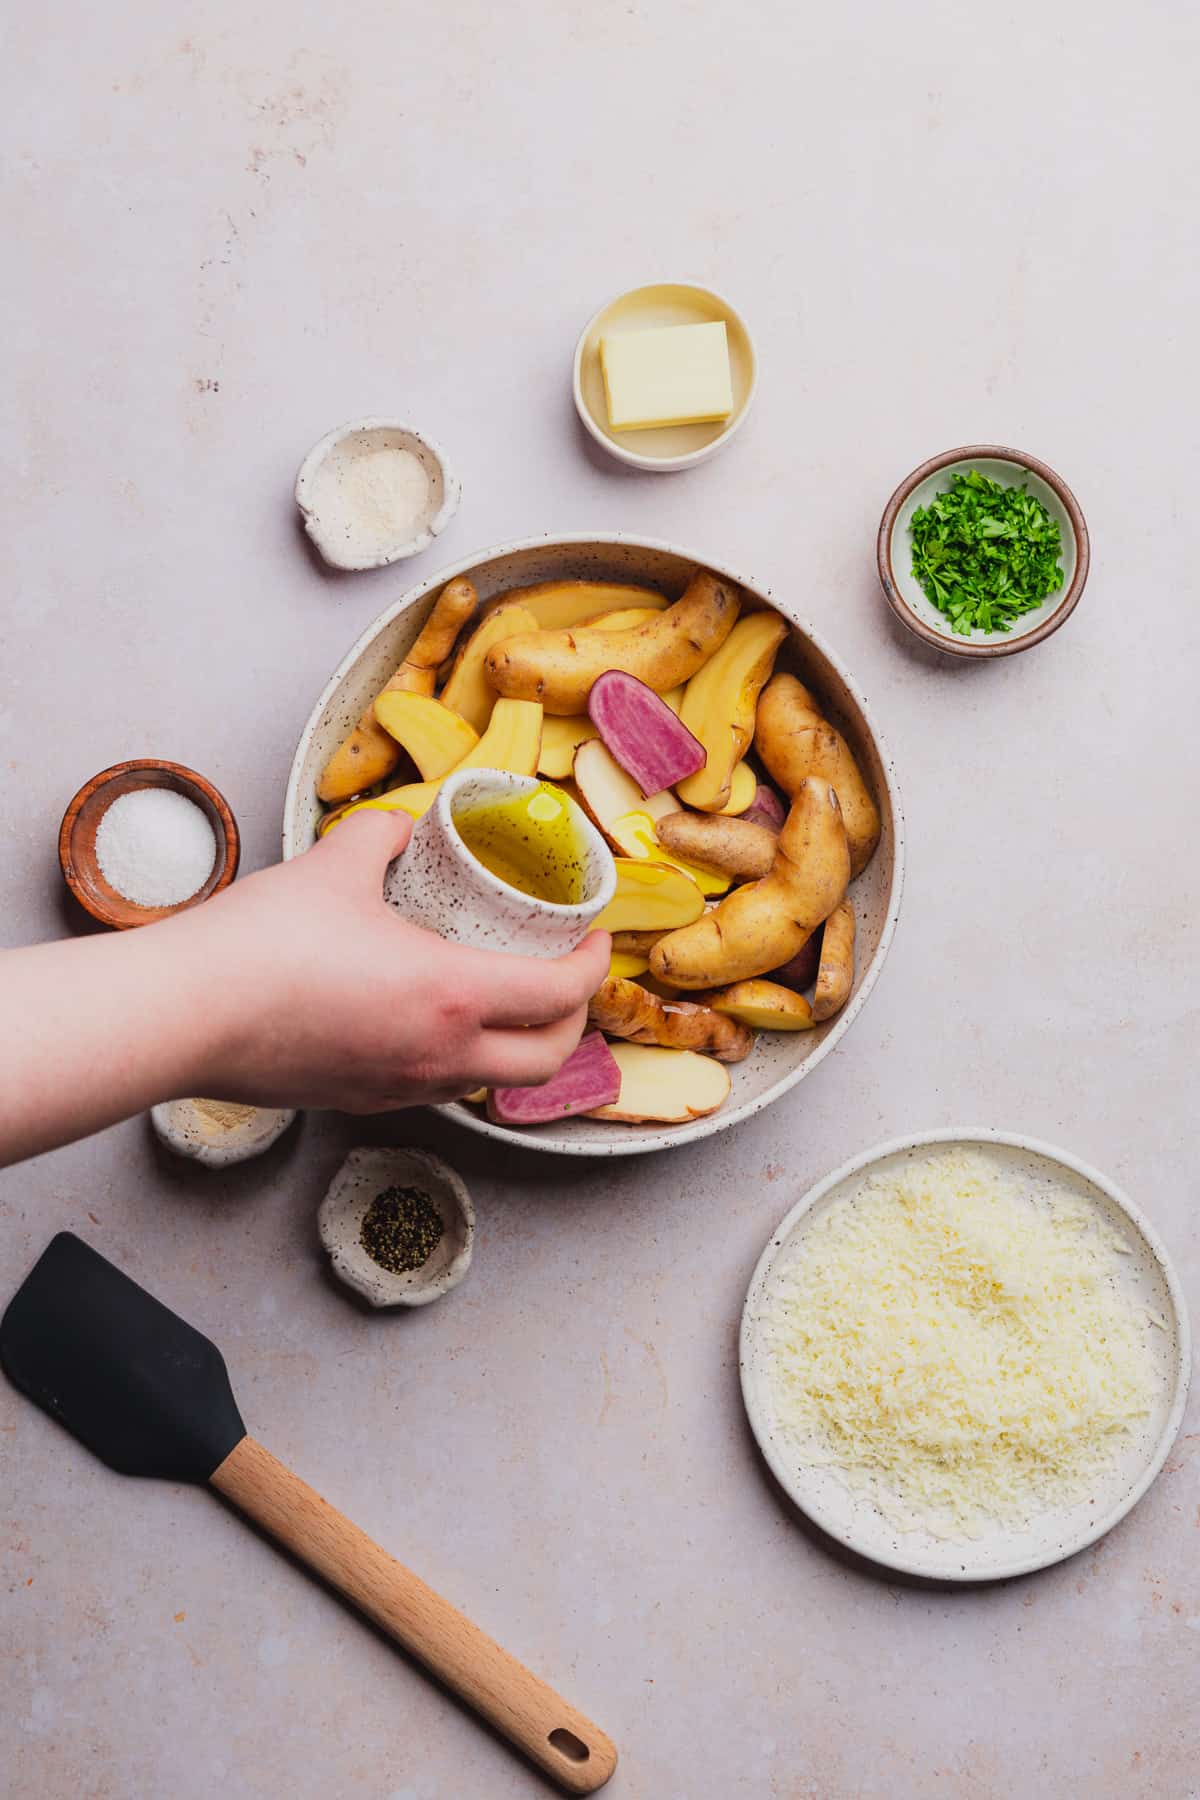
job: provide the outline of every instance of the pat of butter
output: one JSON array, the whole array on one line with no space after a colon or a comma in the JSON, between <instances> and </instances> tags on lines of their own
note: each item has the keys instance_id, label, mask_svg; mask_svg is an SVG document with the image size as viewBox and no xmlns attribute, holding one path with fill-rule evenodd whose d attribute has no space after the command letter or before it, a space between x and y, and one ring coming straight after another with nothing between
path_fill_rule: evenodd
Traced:
<instances>
[{"instance_id":1,"label":"pat of butter","mask_svg":"<svg viewBox=\"0 0 1200 1800\"><path fill-rule=\"evenodd\" d=\"M610 425L616 431L725 420L734 408L725 322L666 327L602 337L600 351Z\"/></svg>"}]
</instances>

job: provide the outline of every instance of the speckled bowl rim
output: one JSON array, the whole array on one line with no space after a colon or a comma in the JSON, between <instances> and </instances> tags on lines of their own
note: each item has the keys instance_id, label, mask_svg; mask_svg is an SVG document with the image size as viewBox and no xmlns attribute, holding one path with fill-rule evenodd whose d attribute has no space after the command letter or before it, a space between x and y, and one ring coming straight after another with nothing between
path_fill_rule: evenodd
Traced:
<instances>
[{"instance_id":1,"label":"speckled bowl rim","mask_svg":"<svg viewBox=\"0 0 1200 1800\"><path fill-rule=\"evenodd\" d=\"M893 1155L947 1143L1006 1147L1040 1156L1077 1175L1103 1193L1134 1224L1160 1268L1175 1312L1177 1332L1173 1401L1145 1470L1132 1488L1101 1517L1048 1551L979 1572L946 1570L931 1578L941 1581L980 1584L1009 1579L1047 1568L1076 1554L1111 1531L1143 1497L1161 1471L1181 1427L1187 1403L1191 1369L1191 1329L1182 1285L1164 1244L1150 1221L1113 1180L1072 1153L1033 1137L995 1127L963 1126L941 1128L894 1137L854 1156L812 1185L784 1216L768 1238L748 1285L739 1332L739 1376L744 1405L757 1446L786 1496L826 1534L863 1556L852 1533L839 1532L836 1521L801 1498L794 1467L776 1451L769 1423L760 1406L753 1363L756 1307L774 1264L800 1220L837 1186ZM898 1552L884 1559L873 1553L868 1559L876 1566L930 1579L929 1567Z\"/></svg>"},{"instance_id":2,"label":"speckled bowl rim","mask_svg":"<svg viewBox=\"0 0 1200 1800\"><path fill-rule=\"evenodd\" d=\"M457 511L461 498L461 483L446 454L439 444L425 432L397 418L381 416L370 416L346 422L326 433L305 456L296 476L293 492L309 542L326 565L350 574L388 566L421 553L443 532ZM309 502L310 489L317 470L339 442L358 433L379 430L402 433L421 445L438 465L442 480L443 496L441 505L417 534L369 560L352 562L334 561L327 557L308 527L311 510Z\"/></svg>"},{"instance_id":3,"label":"speckled bowl rim","mask_svg":"<svg viewBox=\"0 0 1200 1800\"><path fill-rule=\"evenodd\" d=\"M682 472L707 460L727 445L739 431L752 410L758 390L759 368L757 347L744 315L723 294L703 283L688 280L668 281L661 280L637 283L614 294L594 312L582 329L577 340L572 364L572 389L575 407L581 422L592 439L613 458L640 470L657 473ZM736 322L744 337L750 355L750 380L744 402L723 430L707 443L694 450L677 456L657 457L618 444L600 428L584 398L582 387L582 361L589 337L600 319L619 302L646 289L671 287L691 290L708 298L730 319Z\"/></svg>"},{"instance_id":4,"label":"speckled bowl rim","mask_svg":"<svg viewBox=\"0 0 1200 1800\"><path fill-rule=\"evenodd\" d=\"M524 1149L543 1153L599 1158L648 1154L671 1149L727 1130L762 1111L813 1071L839 1043L864 1006L882 971L898 922L905 872L905 822L891 757L873 713L860 688L824 638L785 601L775 597L767 583L739 572L721 560L671 542L629 533L594 531L575 533L548 533L495 545L470 554L410 588L360 634L319 695L302 732L292 764L284 802L282 853L287 859L310 847L300 841L294 824L307 750L340 686L369 646L398 616L459 575L504 557L540 550L609 545L666 554L705 569L754 593L800 631L832 666L854 700L872 737L882 771L892 817L893 867L886 914L876 949L864 972L860 986L811 1056L755 1097L686 1124L655 1130L639 1127L614 1131L612 1143L603 1146L550 1136L545 1130L520 1131L494 1123L458 1101L435 1108L468 1130Z\"/></svg>"},{"instance_id":5,"label":"speckled bowl rim","mask_svg":"<svg viewBox=\"0 0 1200 1800\"><path fill-rule=\"evenodd\" d=\"M880 583L892 612L916 636L946 654L970 658L992 658L1020 653L1046 640L1066 622L1082 596L1090 566L1090 539L1083 511L1069 486L1053 468L1035 457L1012 448L993 444L974 444L948 450L923 462L900 482L884 508L877 536L877 566ZM912 610L896 584L891 547L900 510L915 488L942 469L959 462L985 460L1004 461L1038 476L1057 496L1067 514L1075 540L1076 560L1074 575L1066 591L1042 624L1021 636L999 636L990 640L976 641L938 632Z\"/></svg>"}]
</instances>

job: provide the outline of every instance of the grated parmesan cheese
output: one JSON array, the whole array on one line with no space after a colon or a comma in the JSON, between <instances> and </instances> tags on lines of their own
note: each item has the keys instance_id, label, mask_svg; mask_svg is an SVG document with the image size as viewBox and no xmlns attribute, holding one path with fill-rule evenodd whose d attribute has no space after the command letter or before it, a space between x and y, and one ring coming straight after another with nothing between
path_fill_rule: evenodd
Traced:
<instances>
[{"instance_id":1,"label":"grated parmesan cheese","mask_svg":"<svg viewBox=\"0 0 1200 1800\"><path fill-rule=\"evenodd\" d=\"M809 1222L771 1277L763 1318L778 1424L805 1462L831 1467L871 1497L895 1524L945 1537L978 1535L986 1520L1020 1526L1042 1510L1078 1503L1129 1444L1130 1431L1151 1409L1156 1377L1151 1332L1160 1322L1122 1292L1121 1259L1129 1249L1093 1207L1065 1186L1024 1184L983 1154L949 1149L894 1173L879 1173Z\"/></svg>"}]
</instances>

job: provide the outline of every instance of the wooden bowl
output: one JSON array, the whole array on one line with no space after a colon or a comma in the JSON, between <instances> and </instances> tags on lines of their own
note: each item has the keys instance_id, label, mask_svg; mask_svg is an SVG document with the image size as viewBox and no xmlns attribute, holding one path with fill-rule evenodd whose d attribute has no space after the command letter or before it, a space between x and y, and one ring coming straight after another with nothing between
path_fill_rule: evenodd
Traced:
<instances>
[{"instance_id":1,"label":"wooden bowl","mask_svg":"<svg viewBox=\"0 0 1200 1800\"><path fill-rule=\"evenodd\" d=\"M1044 641L1064 623L1077 605L1086 583L1090 558L1089 535L1082 510L1066 482L1048 465L1020 451L996 445L980 444L951 449L924 462L902 481L886 504L877 538L877 567L882 590L895 616L920 639L946 653L967 658L994 658L1018 653ZM1008 632L973 630L966 636L954 633L948 620L927 597L912 572L909 527L914 511L948 488L954 475L974 468L1005 486L1024 484L1060 525L1064 584L1035 609L1019 617Z\"/></svg>"},{"instance_id":2,"label":"wooden bowl","mask_svg":"<svg viewBox=\"0 0 1200 1800\"><path fill-rule=\"evenodd\" d=\"M122 762L95 775L75 794L64 814L59 833L59 860L67 887L88 914L106 926L125 930L147 924L197 905L230 884L237 874L241 840L230 806L216 788L197 772L170 762L149 759ZM195 894L172 907L145 907L136 905L112 887L101 873L94 844L100 822L111 803L126 793L150 787L162 787L178 792L201 808L212 827L217 851L209 877Z\"/></svg>"},{"instance_id":3,"label":"wooden bowl","mask_svg":"<svg viewBox=\"0 0 1200 1800\"><path fill-rule=\"evenodd\" d=\"M732 1092L722 1110L684 1124L627 1126L583 1118L522 1130L494 1123L463 1102L440 1109L471 1131L536 1152L608 1157L669 1149L728 1129L785 1095L835 1048L864 1007L882 968L898 917L903 879L904 826L892 762L865 697L831 647L796 613L790 593L773 594L768 586L707 556L675 546L617 533L534 538L486 550L422 579L359 636L318 699L297 747L285 800L283 846L285 858L300 854L313 844L323 812L315 790L324 764L405 656L448 578L468 575L484 601L511 587L571 577L650 584L677 598L699 565L709 568L780 612L793 628L781 661L811 685L853 746L882 814L882 836L874 858L852 887L858 930L855 982L849 1002L835 1017L806 1032L760 1033L751 1056L731 1069Z\"/></svg>"}]
</instances>

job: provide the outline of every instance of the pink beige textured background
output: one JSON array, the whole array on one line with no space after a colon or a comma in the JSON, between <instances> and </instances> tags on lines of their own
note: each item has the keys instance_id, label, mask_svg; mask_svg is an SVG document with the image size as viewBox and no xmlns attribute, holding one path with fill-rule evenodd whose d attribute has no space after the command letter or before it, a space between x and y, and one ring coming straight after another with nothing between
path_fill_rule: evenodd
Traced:
<instances>
[{"instance_id":1,"label":"pink beige textured background","mask_svg":"<svg viewBox=\"0 0 1200 1800\"><path fill-rule=\"evenodd\" d=\"M84 777L117 758L158 753L208 772L237 810L249 869L273 858L290 751L315 694L353 636L398 592L404 573L331 577L308 554L288 501L295 466L327 427L365 411L402 414L443 440L465 479L463 510L434 559L535 531L625 528L682 542L786 584L859 675L897 758L910 829L906 908L884 980L842 1047L793 1096L734 1135L652 1160L591 1169L496 1153L420 1116L367 1126L312 1116L260 1164L218 1175L167 1162L140 1120L0 1180L0 1271L7 1294L55 1227L76 1227L223 1344L251 1430L609 1729L623 1750L613 1800L816 1800L1193 1795L1199 1792L1200 1426L1194 1407L1169 1468L1137 1513L1095 1551L1047 1575L976 1593L909 1589L833 1559L792 1514L754 1456L736 1392L735 1331L744 1286L766 1234L807 1183L857 1149L906 1129L976 1119L1058 1140L1111 1172L1152 1215L1197 1297L1197 769L1194 416L1197 19L1173 3L1063 5L995 16L948 4L532 4L208 4L183 15L137 0L90 12L50 0L9 24L1 67L8 171L1 743L5 781L4 942L67 931L53 849L60 809ZM0 1390L0 1786L14 1796L490 1800L545 1792L537 1778L206 1495L112 1476L5 1387ZM873 528L894 481L927 453L983 437L1032 449L1067 475L1094 531L1093 578L1075 619L1043 649L987 668L951 666L900 638L873 583ZM570 411L569 364L576 330L608 293L656 276L709 279L741 304L757 333L764 377L757 413L728 455L685 477L640 479L589 450ZM424 1315L366 1318L326 1282L315 1243L315 1206L347 1146L392 1137L438 1146L464 1169L480 1211L476 1262L464 1287Z\"/></svg>"}]
</instances>

